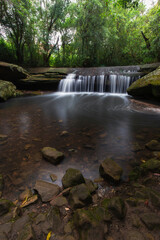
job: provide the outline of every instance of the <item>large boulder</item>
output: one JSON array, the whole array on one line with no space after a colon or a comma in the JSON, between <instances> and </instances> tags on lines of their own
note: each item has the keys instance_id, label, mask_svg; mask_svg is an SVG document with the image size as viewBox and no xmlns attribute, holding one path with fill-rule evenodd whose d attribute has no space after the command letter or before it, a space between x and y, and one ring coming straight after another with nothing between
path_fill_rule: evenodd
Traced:
<instances>
[{"instance_id":1,"label":"large boulder","mask_svg":"<svg viewBox=\"0 0 160 240\"><path fill-rule=\"evenodd\" d=\"M72 187L78 185L82 183L85 183L85 180L81 172L77 169L70 168L68 169L67 169L65 174L62 179L62 184L64 188Z\"/></svg>"},{"instance_id":2,"label":"large boulder","mask_svg":"<svg viewBox=\"0 0 160 240\"><path fill-rule=\"evenodd\" d=\"M0 62L0 79L1 79L14 82L14 80L23 79L27 78L29 74L28 73L26 70L21 67L17 65L12 64L4 62Z\"/></svg>"},{"instance_id":3,"label":"large boulder","mask_svg":"<svg viewBox=\"0 0 160 240\"><path fill-rule=\"evenodd\" d=\"M22 94L21 92L16 90L16 86L12 83L7 81L0 80L0 100L5 101L9 98L14 97L21 96Z\"/></svg>"},{"instance_id":4,"label":"large boulder","mask_svg":"<svg viewBox=\"0 0 160 240\"><path fill-rule=\"evenodd\" d=\"M111 159L110 158L106 158L101 164L99 168L99 172L102 177L115 182L119 181L123 172L122 168L115 162Z\"/></svg>"},{"instance_id":5,"label":"large boulder","mask_svg":"<svg viewBox=\"0 0 160 240\"><path fill-rule=\"evenodd\" d=\"M133 96L146 97L151 97L160 98L160 68L159 66L156 70L139 79L132 84L127 90L128 94Z\"/></svg>"}]
</instances>

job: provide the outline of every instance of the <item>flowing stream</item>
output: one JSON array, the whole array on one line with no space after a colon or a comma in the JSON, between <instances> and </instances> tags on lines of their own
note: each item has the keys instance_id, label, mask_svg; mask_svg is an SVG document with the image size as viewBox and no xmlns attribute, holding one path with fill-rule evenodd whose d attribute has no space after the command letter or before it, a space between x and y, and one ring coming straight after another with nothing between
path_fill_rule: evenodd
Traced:
<instances>
[{"instance_id":1,"label":"flowing stream","mask_svg":"<svg viewBox=\"0 0 160 240\"><path fill-rule=\"evenodd\" d=\"M160 136L160 114L159 107L153 104L134 101L125 94L116 94L119 93L126 93L126 89L132 80L127 76L123 79L117 75L111 74L107 77L102 75L96 76L76 76L72 74L60 82L60 88L61 92L54 93L41 96L16 98L0 104L0 134L4 134L8 136L7 140L0 142L0 172L4 174L6 187L6 197L17 194L27 186L33 187L37 179L41 179L51 181L50 174L55 173L58 177L57 184L61 185L61 180L67 168L72 167L80 169L85 177L93 179L99 177L99 164L107 157L111 157L124 168L123 180L127 180L129 171L136 160L138 160L151 157L151 152L145 148L145 144L149 141ZM41 149L47 146L54 147L65 154L65 159L56 167L42 158ZM105 93L105 86L110 89L109 93ZM95 82L100 81L99 87ZM111 84L104 84L109 80ZM68 134L62 135L65 130Z\"/></svg>"},{"instance_id":2,"label":"flowing stream","mask_svg":"<svg viewBox=\"0 0 160 240\"><path fill-rule=\"evenodd\" d=\"M61 80L59 86L58 90L61 92L97 92L102 93L106 92L115 93L126 93L128 88L131 84L132 83L140 77L138 76L130 75L131 71L129 70L127 71L123 71L121 74L115 73L110 72L109 74L105 74L93 76L89 75L85 76L81 75L76 75L76 73L74 73L68 74L66 78Z\"/></svg>"}]
</instances>

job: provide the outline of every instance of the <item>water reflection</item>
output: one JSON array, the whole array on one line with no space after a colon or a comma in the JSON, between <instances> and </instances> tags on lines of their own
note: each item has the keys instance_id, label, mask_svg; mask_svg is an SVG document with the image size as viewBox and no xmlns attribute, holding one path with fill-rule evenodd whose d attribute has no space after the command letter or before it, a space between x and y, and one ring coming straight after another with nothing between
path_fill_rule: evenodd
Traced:
<instances>
[{"instance_id":1,"label":"water reflection","mask_svg":"<svg viewBox=\"0 0 160 240\"><path fill-rule=\"evenodd\" d=\"M37 178L44 179L51 182L49 174L54 173L58 176L57 184L61 184L61 179L67 168L72 167L80 169L85 176L93 179L99 176L99 165L102 160L107 157L111 157L123 167L124 171L124 175L126 178L130 167L130 162L135 159L140 159L145 153L145 143L160 134L160 114L151 111L145 112L142 107L136 109L128 96L124 95L98 94L61 94L57 93L53 94L35 97L12 99L5 103L0 103L0 134L7 134L8 138L7 143L0 145L0 171L10 176L14 183L14 185L8 180L11 185L8 189L12 190L11 186L18 190L23 184L33 186ZM47 146L54 147L65 153L65 159L60 165L55 166L43 160L40 152L41 148ZM144 150L136 152L134 147L135 143L141 145ZM68 131L68 136L61 136L62 131ZM146 155L150 156L149 151Z\"/></svg>"}]
</instances>

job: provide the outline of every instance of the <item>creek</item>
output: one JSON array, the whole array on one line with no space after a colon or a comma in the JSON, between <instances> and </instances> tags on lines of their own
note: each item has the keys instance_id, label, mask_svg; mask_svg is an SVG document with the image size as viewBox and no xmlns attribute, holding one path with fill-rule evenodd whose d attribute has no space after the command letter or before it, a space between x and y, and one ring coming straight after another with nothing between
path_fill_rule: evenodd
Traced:
<instances>
[{"instance_id":1,"label":"creek","mask_svg":"<svg viewBox=\"0 0 160 240\"><path fill-rule=\"evenodd\" d=\"M101 85L97 89L98 83L98 77L81 75L76 77L72 74L60 83L60 88L61 92L57 92L40 96L15 98L0 104L0 134L4 134L9 137L6 141L0 143L0 172L5 175L5 183L7 187L5 194L8 198L16 196L26 186L33 188L36 180L41 179L51 182L50 174L55 173L58 177L57 184L61 185L61 180L67 168L71 167L80 169L86 178L94 179L99 177L99 164L107 157L111 157L124 169L123 179L127 181L129 172L136 161L151 157L151 153L145 149L145 144L149 141L160 136L160 107L149 102L145 103L138 101L134 101L131 97L126 94L125 88L133 81L133 77L125 76L123 79L116 74L111 73L110 77L99 77ZM47 146L54 147L58 150L64 152L65 158L59 165L55 166L43 159L41 155L41 149ZM108 81L112 82L112 85L104 84ZM111 89L105 92L105 87ZM68 134L62 135L65 130ZM93 92L94 89L100 90Z\"/></svg>"}]
</instances>

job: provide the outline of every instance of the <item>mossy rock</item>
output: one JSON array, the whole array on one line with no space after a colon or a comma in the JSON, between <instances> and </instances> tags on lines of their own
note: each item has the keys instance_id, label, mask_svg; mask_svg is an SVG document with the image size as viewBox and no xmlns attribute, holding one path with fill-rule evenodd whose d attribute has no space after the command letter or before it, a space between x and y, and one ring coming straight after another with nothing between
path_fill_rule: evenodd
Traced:
<instances>
[{"instance_id":1,"label":"mossy rock","mask_svg":"<svg viewBox=\"0 0 160 240\"><path fill-rule=\"evenodd\" d=\"M64 188L67 188L72 187L78 185L82 183L85 183L85 180L81 172L77 169L76 169L71 168L67 169L65 174L62 179L62 184Z\"/></svg>"},{"instance_id":2,"label":"mossy rock","mask_svg":"<svg viewBox=\"0 0 160 240\"><path fill-rule=\"evenodd\" d=\"M150 73L139 79L133 83L132 84L127 90L128 94L134 96L147 97L151 97L160 98L160 68L159 66L156 70Z\"/></svg>"},{"instance_id":3,"label":"mossy rock","mask_svg":"<svg viewBox=\"0 0 160 240\"><path fill-rule=\"evenodd\" d=\"M29 74L26 70L21 67L17 65L4 62L0 62L0 78L8 81L12 81L21 79L25 79Z\"/></svg>"},{"instance_id":4,"label":"mossy rock","mask_svg":"<svg viewBox=\"0 0 160 240\"><path fill-rule=\"evenodd\" d=\"M0 80L0 100L5 101L9 98L14 97L20 96L23 95L22 92L16 90L16 86L12 83L7 81Z\"/></svg>"},{"instance_id":5,"label":"mossy rock","mask_svg":"<svg viewBox=\"0 0 160 240\"><path fill-rule=\"evenodd\" d=\"M160 151L160 142L156 140L152 140L145 145L146 147L147 148L152 151Z\"/></svg>"},{"instance_id":6,"label":"mossy rock","mask_svg":"<svg viewBox=\"0 0 160 240\"><path fill-rule=\"evenodd\" d=\"M111 211L116 217L120 219L124 219L126 215L127 211L127 208L125 203L123 199L119 197L115 197L111 199L110 200L108 204L108 209L111 210Z\"/></svg>"},{"instance_id":7,"label":"mossy rock","mask_svg":"<svg viewBox=\"0 0 160 240\"><path fill-rule=\"evenodd\" d=\"M10 209L13 205L14 204L10 201L5 199L0 199L0 216L1 216L9 212Z\"/></svg>"},{"instance_id":8,"label":"mossy rock","mask_svg":"<svg viewBox=\"0 0 160 240\"><path fill-rule=\"evenodd\" d=\"M55 165L59 164L61 160L65 159L64 158L64 154L62 152L58 151L54 148L50 147L44 147L41 151L44 158L48 161L54 164Z\"/></svg>"},{"instance_id":9,"label":"mossy rock","mask_svg":"<svg viewBox=\"0 0 160 240\"><path fill-rule=\"evenodd\" d=\"M75 213L73 219L74 224L79 233L80 239L87 240L101 240L105 239L105 234L107 233L108 229L107 225L108 217L106 210L102 207L98 206L94 207L91 207L87 209L77 209Z\"/></svg>"},{"instance_id":10,"label":"mossy rock","mask_svg":"<svg viewBox=\"0 0 160 240\"><path fill-rule=\"evenodd\" d=\"M123 172L123 170L116 162L109 158L106 158L101 164L99 168L99 172L102 178L106 179L110 181L116 182L120 181L121 176Z\"/></svg>"},{"instance_id":11,"label":"mossy rock","mask_svg":"<svg viewBox=\"0 0 160 240\"><path fill-rule=\"evenodd\" d=\"M160 170L160 161L156 159L151 159L147 161L144 163L140 165L142 166L140 166L142 171L148 172L149 171L154 172L158 172L159 174Z\"/></svg>"},{"instance_id":12,"label":"mossy rock","mask_svg":"<svg viewBox=\"0 0 160 240\"><path fill-rule=\"evenodd\" d=\"M92 197L86 185L84 184L79 184L81 185L74 186L71 190L69 196L69 202L73 208L81 208L91 203L92 203Z\"/></svg>"}]
</instances>

